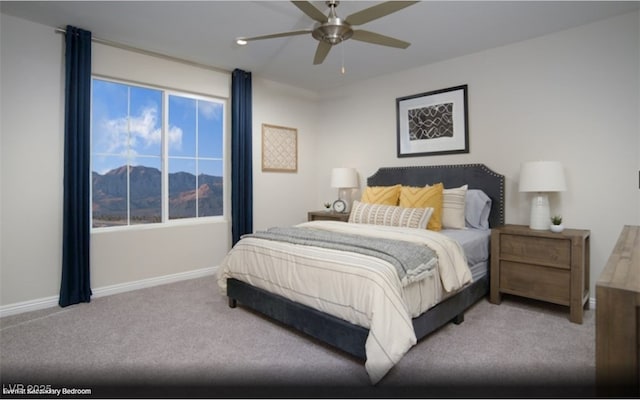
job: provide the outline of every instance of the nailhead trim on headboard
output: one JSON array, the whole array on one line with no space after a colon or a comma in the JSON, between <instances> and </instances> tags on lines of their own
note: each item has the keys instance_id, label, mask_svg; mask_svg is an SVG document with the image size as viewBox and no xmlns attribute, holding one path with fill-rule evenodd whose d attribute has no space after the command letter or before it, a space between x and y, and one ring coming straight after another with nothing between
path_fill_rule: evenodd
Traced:
<instances>
[{"instance_id":1,"label":"nailhead trim on headboard","mask_svg":"<svg viewBox=\"0 0 640 400\"><path fill-rule=\"evenodd\" d=\"M459 164L454 165L407 166L401 167L382 167L367 179L367 185L372 186L385 186L399 184L414 186L422 186L442 182L446 188L450 188L468 184L470 189L482 189L492 200L492 207L489 221L491 227L505 224L505 180L504 176L493 171L483 164Z\"/></svg>"}]
</instances>

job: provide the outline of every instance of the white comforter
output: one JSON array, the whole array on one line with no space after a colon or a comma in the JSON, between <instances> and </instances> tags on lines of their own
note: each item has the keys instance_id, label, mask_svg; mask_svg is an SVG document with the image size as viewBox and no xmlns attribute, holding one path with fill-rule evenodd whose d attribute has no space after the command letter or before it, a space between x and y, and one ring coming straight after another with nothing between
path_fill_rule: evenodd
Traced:
<instances>
[{"instance_id":1,"label":"white comforter","mask_svg":"<svg viewBox=\"0 0 640 400\"><path fill-rule=\"evenodd\" d=\"M246 237L237 243L221 263L218 273L218 285L226 295L226 279L234 278L366 328L370 330L365 347L367 357L365 367L372 383L377 383L401 358L416 342L410 313L404 299L403 287L392 264L370 256L335 250ZM298 226L402 240L425 244L433 249L438 257L438 265L434 272L439 275L443 287L446 292L454 292L471 281L471 274L461 247L456 241L434 231L347 223L331 221L312 221Z\"/></svg>"}]
</instances>

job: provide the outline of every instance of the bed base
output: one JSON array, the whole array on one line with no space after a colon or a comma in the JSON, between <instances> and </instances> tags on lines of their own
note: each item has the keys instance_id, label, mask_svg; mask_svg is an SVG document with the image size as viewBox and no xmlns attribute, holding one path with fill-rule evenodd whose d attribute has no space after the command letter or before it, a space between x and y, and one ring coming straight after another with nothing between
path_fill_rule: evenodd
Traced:
<instances>
[{"instance_id":1,"label":"bed base","mask_svg":"<svg viewBox=\"0 0 640 400\"><path fill-rule=\"evenodd\" d=\"M232 278L227 280L227 292L230 307L235 308L238 302L243 305L264 315L361 359L366 359L365 344L370 330L341 319L287 299ZM464 321L464 311L488 293L488 277L486 276L467 287L460 292L448 298L413 320L414 330L418 341L449 322L459 324Z\"/></svg>"},{"instance_id":2,"label":"bed base","mask_svg":"<svg viewBox=\"0 0 640 400\"><path fill-rule=\"evenodd\" d=\"M333 346L361 359L366 359L364 344L368 335L369 330L341 319L287 299L283 297L252 286L244 282L232 278L227 280L227 292L230 307L235 307L236 302L317 339Z\"/></svg>"},{"instance_id":3,"label":"bed base","mask_svg":"<svg viewBox=\"0 0 640 400\"><path fill-rule=\"evenodd\" d=\"M369 332L364 328L300 304L234 279L227 279L227 292L230 307L235 307L237 302L333 346L361 359L365 359L365 342ZM464 164L459 165L417 166L380 168L375 174L367 178L367 186L386 186L398 184L420 186L442 182L446 188L457 187L467 183L469 189L482 189L492 200L489 224L491 228L504 224L505 220L504 176L496 173L483 164ZM422 338L451 321L460 324L464 319L464 311L489 293L489 278L488 274L432 308L413 320L414 330L418 339Z\"/></svg>"}]
</instances>

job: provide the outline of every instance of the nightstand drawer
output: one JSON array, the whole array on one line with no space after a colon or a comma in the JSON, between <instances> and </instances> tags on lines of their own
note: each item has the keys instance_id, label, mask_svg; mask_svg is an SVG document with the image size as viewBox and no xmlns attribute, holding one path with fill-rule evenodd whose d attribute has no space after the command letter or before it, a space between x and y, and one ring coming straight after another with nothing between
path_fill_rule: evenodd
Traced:
<instances>
[{"instance_id":1,"label":"nightstand drawer","mask_svg":"<svg viewBox=\"0 0 640 400\"><path fill-rule=\"evenodd\" d=\"M541 264L552 267L565 269L569 270L571 265L571 244L570 240L561 240L554 238L536 237L520 235L506 234L500 235L500 258L515 261L525 261L529 263Z\"/></svg>"},{"instance_id":2,"label":"nightstand drawer","mask_svg":"<svg viewBox=\"0 0 640 400\"><path fill-rule=\"evenodd\" d=\"M570 295L570 271L561 269L508 261L500 261L500 290L506 293L513 294L543 300L562 305L569 305Z\"/></svg>"},{"instance_id":3,"label":"nightstand drawer","mask_svg":"<svg viewBox=\"0 0 640 400\"><path fill-rule=\"evenodd\" d=\"M331 211L330 212L324 211L309 211L308 214L308 221L327 220L335 221L348 222L349 217L350 213L339 213Z\"/></svg>"}]
</instances>

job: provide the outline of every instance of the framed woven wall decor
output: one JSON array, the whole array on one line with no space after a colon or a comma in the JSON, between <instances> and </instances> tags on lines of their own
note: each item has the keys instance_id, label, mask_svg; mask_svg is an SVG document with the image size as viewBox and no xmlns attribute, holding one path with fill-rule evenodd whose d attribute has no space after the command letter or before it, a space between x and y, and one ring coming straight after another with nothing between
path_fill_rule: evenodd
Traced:
<instances>
[{"instance_id":1,"label":"framed woven wall decor","mask_svg":"<svg viewBox=\"0 0 640 400\"><path fill-rule=\"evenodd\" d=\"M397 157L404 157L464 153L469 153L468 110L467 85L454 87L398 98L396 100L397 126Z\"/></svg>"},{"instance_id":2,"label":"framed woven wall decor","mask_svg":"<svg viewBox=\"0 0 640 400\"><path fill-rule=\"evenodd\" d=\"M262 171L271 172L297 172L297 129L286 127L266 124L262 124Z\"/></svg>"}]
</instances>

